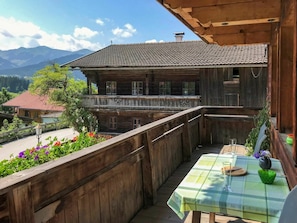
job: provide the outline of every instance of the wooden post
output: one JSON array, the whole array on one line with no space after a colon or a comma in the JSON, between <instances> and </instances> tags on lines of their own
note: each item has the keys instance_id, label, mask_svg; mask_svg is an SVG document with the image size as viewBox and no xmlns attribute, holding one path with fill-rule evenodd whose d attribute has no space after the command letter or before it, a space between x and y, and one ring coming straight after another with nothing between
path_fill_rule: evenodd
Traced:
<instances>
[{"instance_id":1,"label":"wooden post","mask_svg":"<svg viewBox=\"0 0 297 223\"><path fill-rule=\"evenodd\" d=\"M183 135L183 160L185 161L189 161L191 160L192 148L190 137L190 132L188 120L188 115L185 115L184 118L184 123L182 137Z\"/></svg>"},{"instance_id":2,"label":"wooden post","mask_svg":"<svg viewBox=\"0 0 297 223\"><path fill-rule=\"evenodd\" d=\"M153 183L154 182L156 182L154 172L153 172L151 160L153 160L153 153L152 155L153 146L149 131L144 134L144 150L145 156L142 163L143 184L144 190L144 199L145 207L155 204L157 201L157 191Z\"/></svg>"},{"instance_id":3,"label":"wooden post","mask_svg":"<svg viewBox=\"0 0 297 223\"><path fill-rule=\"evenodd\" d=\"M296 86L297 82L296 75L296 20L296 0L288 0L286 1L281 1L281 13L279 36L279 89L279 101L277 121L277 126L280 132L293 132L295 138L293 142L292 156L296 164L297 154L296 146L297 122L296 99L297 90Z\"/></svg>"},{"instance_id":4,"label":"wooden post","mask_svg":"<svg viewBox=\"0 0 297 223\"><path fill-rule=\"evenodd\" d=\"M203 107L201 110L201 116L199 120L199 126L200 138L200 142L201 144L206 143L206 123L205 125L206 120L204 116L205 112L205 110Z\"/></svg>"}]
</instances>

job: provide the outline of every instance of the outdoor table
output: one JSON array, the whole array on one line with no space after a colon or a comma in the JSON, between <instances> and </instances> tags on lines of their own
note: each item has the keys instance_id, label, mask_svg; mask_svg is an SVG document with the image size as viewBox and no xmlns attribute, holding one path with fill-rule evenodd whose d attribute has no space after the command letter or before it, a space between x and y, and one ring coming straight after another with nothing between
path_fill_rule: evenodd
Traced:
<instances>
[{"instance_id":1,"label":"outdoor table","mask_svg":"<svg viewBox=\"0 0 297 223\"><path fill-rule=\"evenodd\" d=\"M272 159L272 170L276 171L277 175L272 185L262 183L258 175L259 163L256 158L248 156L239 156L228 154L206 154L201 156L192 168L172 194L167 203L172 210L182 219L185 217L185 212L189 211L193 211L193 222L200 222L200 218L201 212L206 212L210 213L210 222L214 221L214 213L218 213L231 216L263 222L278 222L284 202L290 190L280 161L276 159ZM223 162L231 162L232 166L241 167L247 171L246 175L236 176L229 176L229 184L232 191L227 191L223 189L225 182L224 176L222 173Z\"/></svg>"}]
</instances>

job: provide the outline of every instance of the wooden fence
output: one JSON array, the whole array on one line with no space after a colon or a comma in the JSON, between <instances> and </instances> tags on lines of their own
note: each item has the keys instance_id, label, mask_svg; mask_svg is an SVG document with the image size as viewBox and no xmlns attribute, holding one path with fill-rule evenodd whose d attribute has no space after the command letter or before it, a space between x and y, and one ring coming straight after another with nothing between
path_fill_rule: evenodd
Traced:
<instances>
[{"instance_id":1,"label":"wooden fence","mask_svg":"<svg viewBox=\"0 0 297 223\"><path fill-rule=\"evenodd\" d=\"M157 200L157 190L178 167L181 163L190 159L192 151L200 144L215 143L223 143L223 138L229 136L235 136L242 140L248 133L253 126L253 117L258 111L252 109L217 107L195 107L138 128L93 146L36 167L13 174L4 178L0 179L0 222L19 223L39 223L44 222L51 223L55 222L72 223L100 222L105 223L109 222L126 223L130 221L140 209L148 205L153 205Z\"/></svg>"}]
</instances>

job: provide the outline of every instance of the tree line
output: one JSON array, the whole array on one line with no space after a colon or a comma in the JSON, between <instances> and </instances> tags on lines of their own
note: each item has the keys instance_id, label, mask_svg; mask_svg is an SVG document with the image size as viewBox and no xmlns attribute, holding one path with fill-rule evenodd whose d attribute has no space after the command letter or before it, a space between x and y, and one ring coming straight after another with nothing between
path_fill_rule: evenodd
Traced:
<instances>
[{"instance_id":1,"label":"tree line","mask_svg":"<svg viewBox=\"0 0 297 223\"><path fill-rule=\"evenodd\" d=\"M0 76L0 89L4 88L8 90L9 92L18 93L28 90L29 84L30 84L30 80L23 78L21 78L17 76Z\"/></svg>"}]
</instances>

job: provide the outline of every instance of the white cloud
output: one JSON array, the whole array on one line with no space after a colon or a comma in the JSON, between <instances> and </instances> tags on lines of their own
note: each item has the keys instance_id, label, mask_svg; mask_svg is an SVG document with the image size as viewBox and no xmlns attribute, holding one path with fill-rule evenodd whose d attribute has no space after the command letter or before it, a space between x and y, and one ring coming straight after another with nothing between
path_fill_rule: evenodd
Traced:
<instances>
[{"instance_id":1,"label":"white cloud","mask_svg":"<svg viewBox=\"0 0 297 223\"><path fill-rule=\"evenodd\" d=\"M94 31L86 27L80 27L82 28L76 27L74 31L74 37L81 39L88 39L93 37L97 35L99 33L96 31Z\"/></svg>"},{"instance_id":2,"label":"white cloud","mask_svg":"<svg viewBox=\"0 0 297 223\"><path fill-rule=\"evenodd\" d=\"M101 26L105 25L104 24L104 21L102 19L98 18L97 20L96 18L96 23L100 25Z\"/></svg>"},{"instance_id":3,"label":"white cloud","mask_svg":"<svg viewBox=\"0 0 297 223\"><path fill-rule=\"evenodd\" d=\"M147 43L151 43L164 42L164 40L157 41L156 39L151 39L153 40L148 40L144 42Z\"/></svg>"},{"instance_id":4,"label":"white cloud","mask_svg":"<svg viewBox=\"0 0 297 223\"><path fill-rule=\"evenodd\" d=\"M102 48L101 44L97 42L92 42L86 39L88 39L95 36L99 33L97 31L93 31L87 27L75 28L73 35L71 34L64 34L48 33L40 28L40 27L30 22L19 21L11 17L10 18L0 17L0 50L17 49L15 48L24 47L29 48L39 46L46 46L57 49L76 51L77 50L84 49L97 50Z\"/></svg>"},{"instance_id":5,"label":"white cloud","mask_svg":"<svg viewBox=\"0 0 297 223\"><path fill-rule=\"evenodd\" d=\"M136 29L130 24L126 24L125 23L124 28L121 28L117 27L117 28L112 30L112 32L115 36L120 37L127 38L133 36L134 33L136 33Z\"/></svg>"}]
</instances>

